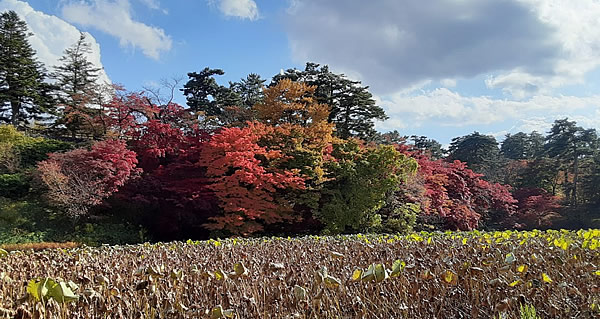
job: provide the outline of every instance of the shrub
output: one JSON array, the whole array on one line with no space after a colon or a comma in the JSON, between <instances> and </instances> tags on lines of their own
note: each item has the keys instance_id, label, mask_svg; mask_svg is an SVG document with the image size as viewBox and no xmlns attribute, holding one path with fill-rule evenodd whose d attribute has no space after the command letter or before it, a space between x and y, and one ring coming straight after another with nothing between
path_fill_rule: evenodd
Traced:
<instances>
[{"instance_id":1,"label":"shrub","mask_svg":"<svg viewBox=\"0 0 600 319\"><path fill-rule=\"evenodd\" d=\"M49 153L68 150L72 149L72 144L66 142L38 137L30 137L21 132L17 131L14 127L7 125L2 125L0 128L0 158L3 158L3 154L9 155L11 163L8 164L14 167L17 161L19 167L25 168L34 166L38 162L46 159ZM7 159L5 156L4 159L0 159L0 170L7 168Z\"/></svg>"},{"instance_id":2,"label":"shrub","mask_svg":"<svg viewBox=\"0 0 600 319\"><path fill-rule=\"evenodd\" d=\"M15 174L0 174L0 194L5 197L12 198L18 198L27 195L29 188L30 177L26 175L21 173Z\"/></svg>"}]
</instances>

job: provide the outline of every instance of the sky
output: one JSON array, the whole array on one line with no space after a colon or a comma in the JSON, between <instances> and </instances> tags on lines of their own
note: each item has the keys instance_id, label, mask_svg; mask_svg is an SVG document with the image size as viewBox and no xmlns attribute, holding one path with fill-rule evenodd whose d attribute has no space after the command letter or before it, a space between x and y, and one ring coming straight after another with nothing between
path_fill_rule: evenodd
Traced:
<instances>
[{"instance_id":1,"label":"sky","mask_svg":"<svg viewBox=\"0 0 600 319\"><path fill-rule=\"evenodd\" d=\"M102 80L123 85L131 91L159 85L162 79L181 78L185 84L188 72L199 71L206 67L224 69L225 75L216 79L223 85L255 72L267 79L287 68L303 68L307 61L328 65L332 71L344 74L367 85L390 119L375 125L380 132L397 130L404 135L425 135L447 145L453 137L462 136L476 131L496 136L500 141L506 133L539 131L547 132L554 120L567 117L584 127L600 129L600 0L371 0L29 0L0 0L0 11L14 10L26 21L33 35L30 41L40 60L51 69L66 48L76 42L80 31L85 33L94 50L89 56L90 61L103 68ZM179 92L175 101L185 105L185 99Z\"/></svg>"}]
</instances>

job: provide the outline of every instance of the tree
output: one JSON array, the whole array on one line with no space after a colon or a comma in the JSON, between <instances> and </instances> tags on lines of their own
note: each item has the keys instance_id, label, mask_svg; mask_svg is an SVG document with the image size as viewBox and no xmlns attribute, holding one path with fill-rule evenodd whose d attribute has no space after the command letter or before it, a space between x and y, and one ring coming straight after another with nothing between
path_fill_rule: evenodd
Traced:
<instances>
[{"instance_id":1,"label":"tree","mask_svg":"<svg viewBox=\"0 0 600 319\"><path fill-rule=\"evenodd\" d=\"M320 206L316 214L318 219L324 224L327 232L334 233L354 232L385 227L390 227L393 222L389 219L401 219L395 212L385 215L386 223L382 225L382 216L376 213L386 204L387 194L397 190L400 184L417 171L417 165L416 161L395 150L392 145L383 145L369 148L361 146L357 140L351 139L334 145L332 155L334 159L326 163L328 174L321 192Z\"/></svg>"},{"instance_id":2,"label":"tree","mask_svg":"<svg viewBox=\"0 0 600 319\"><path fill-rule=\"evenodd\" d=\"M429 139L425 136L411 135L410 139L412 142L413 149L419 151L424 152L429 155L430 158L436 160L444 157L445 151L440 143L433 139Z\"/></svg>"},{"instance_id":3,"label":"tree","mask_svg":"<svg viewBox=\"0 0 600 319\"><path fill-rule=\"evenodd\" d=\"M508 220L523 227L532 228L547 227L551 225L553 220L559 217L558 211L561 207L558 197L554 196L542 189L538 188L524 188L514 192L513 196L518 201L517 214Z\"/></svg>"},{"instance_id":4,"label":"tree","mask_svg":"<svg viewBox=\"0 0 600 319\"><path fill-rule=\"evenodd\" d=\"M238 82L230 83L230 87L240 98L242 102L242 106L246 109L250 109L256 104L262 102L264 97L263 92L265 85L266 80L262 79L259 74L251 73L244 79L242 79Z\"/></svg>"},{"instance_id":5,"label":"tree","mask_svg":"<svg viewBox=\"0 0 600 319\"><path fill-rule=\"evenodd\" d=\"M219 117L223 115L227 106L236 106L241 105L241 100L237 93L231 89L218 84L213 76L218 75L224 75L224 71L220 69L211 69L207 67L198 73L194 72L188 73L189 80L181 90L186 97L190 111L195 113L202 112L204 116L215 117L219 122L223 122Z\"/></svg>"},{"instance_id":6,"label":"tree","mask_svg":"<svg viewBox=\"0 0 600 319\"><path fill-rule=\"evenodd\" d=\"M544 138L542 135L534 131L528 135L527 133L519 132L513 135L509 134L506 135L504 140L501 144L501 154L508 159L515 160L533 159L541 156L543 152Z\"/></svg>"},{"instance_id":7,"label":"tree","mask_svg":"<svg viewBox=\"0 0 600 319\"><path fill-rule=\"evenodd\" d=\"M94 117L101 116L99 107L102 103L102 97L103 91L102 86L98 83L99 73L102 69L95 67L93 63L88 60L88 55L92 52L90 43L86 42L86 37L84 33L80 33L78 41L72 46L66 49L60 59L61 65L55 66L55 70L52 76L56 81L58 88L57 92L59 101L64 109L56 124L60 125L64 125L74 138L77 133L86 133L97 137L104 132L95 131L92 124Z\"/></svg>"},{"instance_id":8,"label":"tree","mask_svg":"<svg viewBox=\"0 0 600 319\"><path fill-rule=\"evenodd\" d=\"M13 11L8 11L0 14L0 120L16 127L24 125L33 120L40 120L44 118L44 114L51 112L53 107L53 100L50 94L53 87L44 82L46 75L42 65L36 58L35 53L27 39L32 34L28 32L26 23Z\"/></svg>"},{"instance_id":9,"label":"tree","mask_svg":"<svg viewBox=\"0 0 600 319\"><path fill-rule=\"evenodd\" d=\"M263 101L255 105L254 108L258 120L268 125L292 130L301 131L301 137L304 145L311 149L318 148L321 152L323 147L331 142L333 129L333 125L326 122L329 114L329 106L318 102L313 96L316 87L300 82L293 82L288 79L283 79L275 85L264 90L264 97Z\"/></svg>"},{"instance_id":10,"label":"tree","mask_svg":"<svg viewBox=\"0 0 600 319\"><path fill-rule=\"evenodd\" d=\"M103 200L119 190L127 181L138 173L136 167L137 161L135 152L128 150L124 142L115 140L109 140L96 143L89 149L78 149L64 153L51 153L48 159L37 164L40 178L48 188L48 199L58 206L64 208L67 215L74 217L85 216L91 207L101 204Z\"/></svg>"},{"instance_id":11,"label":"tree","mask_svg":"<svg viewBox=\"0 0 600 319\"><path fill-rule=\"evenodd\" d=\"M209 187L218 199L223 212L221 216L211 217L212 223L207 225L207 229L218 230L224 230L233 234L246 235L262 230L265 224L270 224L298 219L293 213L291 201L284 194L291 189L304 189L304 180L299 174L299 170L289 170L277 168L276 162L282 158L281 152L268 149L257 145L263 130L258 130L251 126L244 128L225 128L215 135L211 139L202 149L198 165L206 168L206 175L209 179Z\"/></svg>"},{"instance_id":12,"label":"tree","mask_svg":"<svg viewBox=\"0 0 600 319\"><path fill-rule=\"evenodd\" d=\"M594 154L598 147L598 138L595 129L584 129L576 125L576 121L570 121L566 118L560 120L556 120L546 138L545 150L549 157L559 159L563 166L564 177L566 185L566 193L567 201L573 205L578 205L577 197L579 178L579 163L583 156ZM572 182L568 182L568 174L569 169L573 175Z\"/></svg>"},{"instance_id":13,"label":"tree","mask_svg":"<svg viewBox=\"0 0 600 319\"><path fill-rule=\"evenodd\" d=\"M318 64L308 62L304 71L300 71L295 69L288 69L285 73L274 76L271 85L275 85L285 78L297 82L302 82L315 87L314 95L317 101L330 106L330 112L328 121L335 124L336 128L336 135L342 138L357 137L365 139L369 139L373 138L375 134L374 125L374 120L383 120L388 119L384 111L381 107L377 105L372 95L368 90L368 87L362 86L360 81L353 81L348 79L342 74L337 74L330 72L328 66L321 66Z\"/></svg>"},{"instance_id":14,"label":"tree","mask_svg":"<svg viewBox=\"0 0 600 319\"><path fill-rule=\"evenodd\" d=\"M398 144L402 144L406 142L406 136L403 136L396 130L392 131L389 131L385 133L381 133L377 132L371 140L377 144L394 145Z\"/></svg>"},{"instance_id":15,"label":"tree","mask_svg":"<svg viewBox=\"0 0 600 319\"><path fill-rule=\"evenodd\" d=\"M500 177L495 175L501 165L500 161L498 145L497 141L493 136L483 135L478 132L475 132L461 137L453 138L449 148L449 153L448 160L453 161L457 160L466 163L471 170L483 174L490 180L499 180Z\"/></svg>"}]
</instances>

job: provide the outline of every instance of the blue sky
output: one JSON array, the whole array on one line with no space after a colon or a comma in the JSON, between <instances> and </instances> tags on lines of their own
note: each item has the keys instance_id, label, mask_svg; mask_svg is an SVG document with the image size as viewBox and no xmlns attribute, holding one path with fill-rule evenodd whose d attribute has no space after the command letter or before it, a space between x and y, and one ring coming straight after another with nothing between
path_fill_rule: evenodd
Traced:
<instances>
[{"instance_id":1,"label":"blue sky","mask_svg":"<svg viewBox=\"0 0 600 319\"><path fill-rule=\"evenodd\" d=\"M0 0L0 10L15 10L26 20L34 35L30 40L43 63L53 65L66 47L75 42L79 31L87 32L94 50L89 59L105 68L105 79L133 90L155 85L163 78L180 77L208 66L222 69L227 73L218 80L223 84L256 72L268 80L281 69L302 68L306 60L328 65L333 71L343 73L366 84L390 117L388 121L376 124L379 131L396 130L406 135L419 134L434 138L446 145L454 137L476 131L501 137L506 133L536 130L546 132L554 119L569 117L585 127L600 129L600 0L429 0L374 1L348 0L47 0ZM184 103L184 97L178 96L176 101Z\"/></svg>"}]
</instances>

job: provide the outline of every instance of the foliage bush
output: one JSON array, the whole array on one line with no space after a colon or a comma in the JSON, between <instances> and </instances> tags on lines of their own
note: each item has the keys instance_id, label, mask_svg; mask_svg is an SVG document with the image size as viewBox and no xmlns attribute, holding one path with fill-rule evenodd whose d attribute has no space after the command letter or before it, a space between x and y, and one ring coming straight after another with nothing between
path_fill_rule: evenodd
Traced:
<instances>
[{"instance_id":1,"label":"foliage bush","mask_svg":"<svg viewBox=\"0 0 600 319\"><path fill-rule=\"evenodd\" d=\"M35 166L37 162L47 159L49 153L64 151L72 149L74 147L71 143L40 137L30 137L17 130L13 126L3 125L0 128L0 145L4 145L3 148L9 148L18 155L19 159L20 167L26 168Z\"/></svg>"},{"instance_id":2,"label":"foliage bush","mask_svg":"<svg viewBox=\"0 0 600 319\"><path fill-rule=\"evenodd\" d=\"M5 197L12 198L17 198L21 197L26 196L29 191L31 178L27 175L22 173L15 174L0 174L0 195Z\"/></svg>"}]
</instances>

